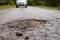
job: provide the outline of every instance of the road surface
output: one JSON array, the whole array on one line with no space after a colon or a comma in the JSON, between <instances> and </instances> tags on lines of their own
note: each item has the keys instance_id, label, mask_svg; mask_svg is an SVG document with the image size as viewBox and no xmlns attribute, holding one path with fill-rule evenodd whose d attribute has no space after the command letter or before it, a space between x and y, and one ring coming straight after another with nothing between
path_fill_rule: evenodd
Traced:
<instances>
[{"instance_id":1,"label":"road surface","mask_svg":"<svg viewBox=\"0 0 60 40\"><path fill-rule=\"evenodd\" d=\"M3 25L0 25L0 40L60 40L60 11L56 10L53 10L41 8L30 7L26 8L21 7L23 8L13 8L2 10L0 12L0 24L1 24ZM43 20L35 20L37 19L45 19ZM26 19L24 20L18 20L19 19ZM8 21L12 21L12 22L8 22ZM16 18L17 20L15 20ZM3 24L4 22L5 24ZM30 19L30 20L29 21L29 19ZM14 20L15 21L13 21L13 20ZM49 22L49 20L50 20L50 21ZM6 22L7 23L5 23L5 22Z\"/></svg>"},{"instance_id":2,"label":"road surface","mask_svg":"<svg viewBox=\"0 0 60 40\"><path fill-rule=\"evenodd\" d=\"M60 11L58 10L53 10L41 8L31 7L23 8L25 7L21 7L19 8L11 8L3 10L0 11L0 24L2 24L6 22L14 20L19 18L22 19L44 19L51 20L56 18L60 18Z\"/></svg>"}]
</instances>

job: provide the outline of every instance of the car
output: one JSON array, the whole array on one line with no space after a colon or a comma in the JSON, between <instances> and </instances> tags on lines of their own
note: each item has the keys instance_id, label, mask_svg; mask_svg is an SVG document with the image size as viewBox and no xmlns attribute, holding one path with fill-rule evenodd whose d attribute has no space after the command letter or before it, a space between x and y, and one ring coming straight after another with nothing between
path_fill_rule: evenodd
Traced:
<instances>
[{"instance_id":1,"label":"car","mask_svg":"<svg viewBox=\"0 0 60 40\"><path fill-rule=\"evenodd\" d=\"M19 6L25 6L27 9L27 0L16 0L16 8L19 8Z\"/></svg>"}]
</instances>

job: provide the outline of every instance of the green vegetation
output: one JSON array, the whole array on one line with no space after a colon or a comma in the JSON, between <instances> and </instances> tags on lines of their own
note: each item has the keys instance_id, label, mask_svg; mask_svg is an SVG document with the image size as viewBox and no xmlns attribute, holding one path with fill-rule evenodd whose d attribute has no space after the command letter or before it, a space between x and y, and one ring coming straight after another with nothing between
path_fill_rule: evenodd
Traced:
<instances>
[{"instance_id":1,"label":"green vegetation","mask_svg":"<svg viewBox=\"0 0 60 40\"><path fill-rule=\"evenodd\" d=\"M60 10L60 0L28 0L28 5L36 6L39 7L52 9L56 9Z\"/></svg>"},{"instance_id":2,"label":"green vegetation","mask_svg":"<svg viewBox=\"0 0 60 40\"><path fill-rule=\"evenodd\" d=\"M0 6L3 5L9 5L7 4L14 5L15 4L15 0L0 0Z\"/></svg>"},{"instance_id":3,"label":"green vegetation","mask_svg":"<svg viewBox=\"0 0 60 40\"><path fill-rule=\"evenodd\" d=\"M29 6L35 6L44 7L53 8L60 9L60 0L28 0L27 3ZM9 5L14 5L16 4L16 0L0 0L0 9L5 8L4 6L4 5L8 6L6 8L8 8ZM10 8L12 6L9 7Z\"/></svg>"},{"instance_id":4,"label":"green vegetation","mask_svg":"<svg viewBox=\"0 0 60 40\"><path fill-rule=\"evenodd\" d=\"M14 3L15 5L15 0L0 0L0 10L8 8L11 8L15 6Z\"/></svg>"},{"instance_id":5,"label":"green vegetation","mask_svg":"<svg viewBox=\"0 0 60 40\"><path fill-rule=\"evenodd\" d=\"M56 10L60 10L60 7L56 7L46 6L32 6L35 7L42 8L51 9Z\"/></svg>"},{"instance_id":6,"label":"green vegetation","mask_svg":"<svg viewBox=\"0 0 60 40\"><path fill-rule=\"evenodd\" d=\"M16 5L2 5L1 7L0 5L0 10L8 8L12 8Z\"/></svg>"},{"instance_id":7,"label":"green vegetation","mask_svg":"<svg viewBox=\"0 0 60 40\"><path fill-rule=\"evenodd\" d=\"M60 0L28 0L28 5L39 6L47 6L56 7L60 6Z\"/></svg>"},{"instance_id":8,"label":"green vegetation","mask_svg":"<svg viewBox=\"0 0 60 40\"><path fill-rule=\"evenodd\" d=\"M47 6L56 7L60 6L60 0L28 0L27 4L28 2L28 5L39 6ZM16 0L0 0L0 5L8 5L6 4L14 5L16 2Z\"/></svg>"}]
</instances>

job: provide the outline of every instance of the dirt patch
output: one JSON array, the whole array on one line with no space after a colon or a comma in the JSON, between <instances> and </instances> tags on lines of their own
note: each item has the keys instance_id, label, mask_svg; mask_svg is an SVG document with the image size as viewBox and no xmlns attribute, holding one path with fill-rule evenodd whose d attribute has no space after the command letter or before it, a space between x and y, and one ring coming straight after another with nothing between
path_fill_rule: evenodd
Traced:
<instances>
[{"instance_id":1,"label":"dirt patch","mask_svg":"<svg viewBox=\"0 0 60 40\"><path fill-rule=\"evenodd\" d=\"M5 24L0 25L0 40L55 40L59 40L60 36L59 37L60 33L59 34L60 31L60 27L59 29L60 24L59 26L60 23L55 20L56 21L52 20L53 21L46 20L42 20L30 19L27 19L23 20L15 20L10 22L6 22ZM3 38L4 39L2 39L2 38Z\"/></svg>"}]
</instances>

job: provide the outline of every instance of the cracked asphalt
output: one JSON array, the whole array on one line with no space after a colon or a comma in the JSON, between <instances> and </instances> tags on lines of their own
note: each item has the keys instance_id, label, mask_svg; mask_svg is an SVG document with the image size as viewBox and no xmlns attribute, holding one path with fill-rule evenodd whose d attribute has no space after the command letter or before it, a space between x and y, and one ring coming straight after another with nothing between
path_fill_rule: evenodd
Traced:
<instances>
[{"instance_id":1,"label":"cracked asphalt","mask_svg":"<svg viewBox=\"0 0 60 40\"><path fill-rule=\"evenodd\" d=\"M19 18L22 19L44 19L51 20L56 18L60 18L60 10L53 10L41 8L32 7L28 6L27 8L22 7L18 8L13 8L2 10L0 12L0 24L2 24L6 22L14 20Z\"/></svg>"},{"instance_id":2,"label":"cracked asphalt","mask_svg":"<svg viewBox=\"0 0 60 40\"><path fill-rule=\"evenodd\" d=\"M31 7L30 6L27 8L22 7L18 8L13 8L2 10L0 12L0 40L60 40L60 10L54 10L41 8Z\"/></svg>"}]
</instances>

